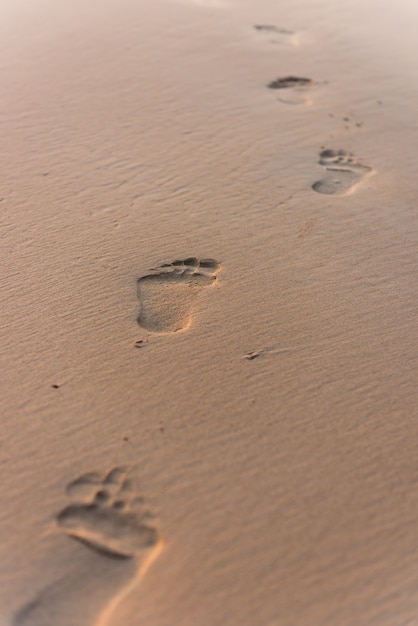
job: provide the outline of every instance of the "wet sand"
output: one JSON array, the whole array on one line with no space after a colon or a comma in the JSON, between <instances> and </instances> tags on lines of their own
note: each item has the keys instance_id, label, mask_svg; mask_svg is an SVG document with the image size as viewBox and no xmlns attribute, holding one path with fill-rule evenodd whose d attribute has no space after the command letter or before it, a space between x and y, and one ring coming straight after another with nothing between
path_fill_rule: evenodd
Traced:
<instances>
[{"instance_id":1,"label":"wet sand","mask_svg":"<svg viewBox=\"0 0 418 626\"><path fill-rule=\"evenodd\" d=\"M0 626L40 626L398 626L415 623L418 610L417 322L416 94L416 6L404 0L391 9L374 0L310 1L190 0L52 3L5 2L0 7L1 137L2 334L0 572Z\"/></svg>"}]
</instances>

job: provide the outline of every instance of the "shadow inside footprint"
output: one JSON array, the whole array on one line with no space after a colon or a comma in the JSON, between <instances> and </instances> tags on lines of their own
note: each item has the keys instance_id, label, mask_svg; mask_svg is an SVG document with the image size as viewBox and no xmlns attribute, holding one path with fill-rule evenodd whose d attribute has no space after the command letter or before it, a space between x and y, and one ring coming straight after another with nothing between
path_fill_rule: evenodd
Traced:
<instances>
[{"instance_id":1,"label":"shadow inside footprint","mask_svg":"<svg viewBox=\"0 0 418 626\"><path fill-rule=\"evenodd\" d=\"M147 330L154 332L174 332L189 327L191 320L193 303L202 288L212 285L216 280L218 271L220 266L219 262L213 259L198 259L193 256L184 260L179 260L158 267L151 273L138 279L138 298L141 306L138 318L138 323Z\"/></svg>"},{"instance_id":2,"label":"shadow inside footprint","mask_svg":"<svg viewBox=\"0 0 418 626\"><path fill-rule=\"evenodd\" d=\"M308 78L302 77L289 76L281 78L280 77L272 81L268 84L268 88L273 89L286 89L291 88L297 86L305 86L313 84L313 80Z\"/></svg>"},{"instance_id":3,"label":"shadow inside footprint","mask_svg":"<svg viewBox=\"0 0 418 626\"><path fill-rule=\"evenodd\" d=\"M320 154L319 163L324 167L326 172L325 176L313 184L312 188L319 193L333 195L346 195L352 192L358 184L366 179L374 170L370 167L360 162L350 153L344 150L337 150L325 149Z\"/></svg>"}]
</instances>

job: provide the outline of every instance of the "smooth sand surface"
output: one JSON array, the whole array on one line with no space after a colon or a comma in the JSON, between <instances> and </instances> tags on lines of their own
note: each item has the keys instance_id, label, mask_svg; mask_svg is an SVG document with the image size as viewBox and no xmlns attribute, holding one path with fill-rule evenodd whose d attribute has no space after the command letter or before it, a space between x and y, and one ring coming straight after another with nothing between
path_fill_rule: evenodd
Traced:
<instances>
[{"instance_id":1,"label":"smooth sand surface","mask_svg":"<svg viewBox=\"0 0 418 626\"><path fill-rule=\"evenodd\" d=\"M4 0L0 7L1 335L0 626L409 626L418 623L417 201L417 8L415 2L364 0L140 0L101 1Z\"/></svg>"}]
</instances>

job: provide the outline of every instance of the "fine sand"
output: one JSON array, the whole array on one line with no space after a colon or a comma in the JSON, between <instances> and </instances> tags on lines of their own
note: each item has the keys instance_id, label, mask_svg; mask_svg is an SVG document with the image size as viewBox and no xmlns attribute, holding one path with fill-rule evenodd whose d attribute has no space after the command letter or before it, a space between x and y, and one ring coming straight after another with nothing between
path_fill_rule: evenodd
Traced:
<instances>
[{"instance_id":1,"label":"fine sand","mask_svg":"<svg viewBox=\"0 0 418 626\"><path fill-rule=\"evenodd\" d=\"M102 1L4 0L0 5L1 142L1 393L0 626L412 626L418 623L417 192L417 4L411 1L345 0L112 0Z\"/></svg>"}]
</instances>

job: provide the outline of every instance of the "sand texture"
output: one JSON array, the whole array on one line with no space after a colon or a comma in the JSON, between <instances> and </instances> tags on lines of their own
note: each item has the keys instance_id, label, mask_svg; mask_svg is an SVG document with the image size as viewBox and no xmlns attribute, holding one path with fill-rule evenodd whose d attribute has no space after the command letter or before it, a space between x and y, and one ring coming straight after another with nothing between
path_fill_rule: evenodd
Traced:
<instances>
[{"instance_id":1,"label":"sand texture","mask_svg":"<svg viewBox=\"0 0 418 626\"><path fill-rule=\"evenodd\" d=\"M5 0L0 5L1 320L0 539L0 626L414 626L418 619L418 462L417 291L418 229L416 157L418 144L416 2L367 0L98 0L69 2Z\"/></svg>"}]
</instances>

